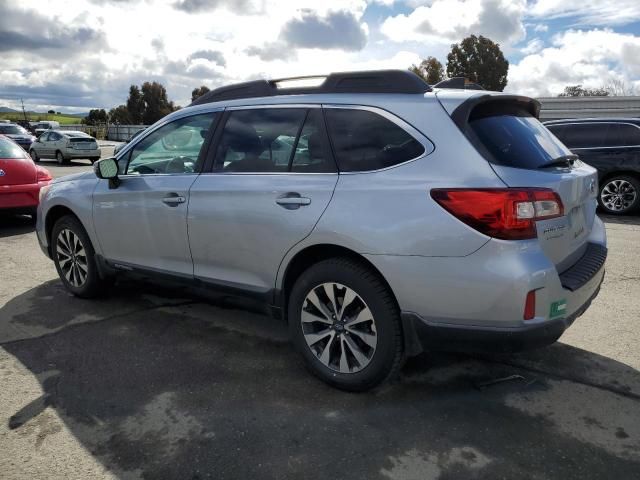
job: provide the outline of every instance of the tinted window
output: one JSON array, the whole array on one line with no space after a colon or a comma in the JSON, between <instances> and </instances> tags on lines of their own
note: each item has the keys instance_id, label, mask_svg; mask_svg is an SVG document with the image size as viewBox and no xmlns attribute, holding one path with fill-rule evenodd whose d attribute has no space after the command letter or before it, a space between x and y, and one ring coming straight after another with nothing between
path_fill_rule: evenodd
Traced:
<instances>
[{"instance_id":1,"label":"tinted window","mask_svg":"<svg viewBox=\"0 0 640 480\"><path fill-rule=\"evenodd\" d=\"M292 158L297 140L307 113L307 109L297 108L263 109L231 111L223 131L216 156L216 170L226 172L287 172Z\"/></svg>"},{"instance_id":2,"label":"tinted window","mask_svg":"<svg viewBox=\"0 0 640 480\"><path fill-rule=\"evenodd\" d=\"M205 113L179 119L167 124L153 132L139 142L130 153L126 173L131 175L146 174L174 174L197 173L199 169L198 159L202 146L216 114L212 113Z\"/></svg>"},{"instance_id":3,"label":"tinted window","mask_svg":"<svg viewBox=\"0 0 640 480\"><path fill-rule=\"evenodd\" d=\"M295 172L310 173L334 172L336 168L327 146L326 135L323 125L322 111L319 109L311 109L308 114L295 149L291 170Z\"/></svg>"},{"instance_id":4,"label":"tinted window","mask_svg":"<svg viewBox=\"0 0 640 480\"><path fill-rule=\"evenodd\" d=\"M331 108L325 110L329 132L340 171L366 171L375 170L399 164L418 157L425 152L424 147L406 131L394 123L378 114L367 110Z\"/></svg>"},{"instance_id":5,"label":"tinted window","mask_svg":"<svg viewBox=\"0 0 640 480\"><path fill-rule=\"evenodd\" d=\"M570 149L591 148L598 148L604 146L605 135L609 125L600 123L600 124L595 123L593 124L572 124L566 125L565 143Z\"/></svg>"},{"instance_id":6,"label":"tinted window","mask_svg":"<svg viewBox=\"0 0 640 480\"><path fill-rule=\"evenodd\" d=\"M25 158L26 156L25 151L19 146L12 141L6 138L0 137L0 158L6 159L13 158Z\"/></svg>"},{"instance_id":7,"label":"tinted window","mask_svg":"<svg viewBox=\"0 0 640 480\"><path fill-rule=\"evenodd\" d=\"M528 112L522 110L509 113L476 117L471 117L469 124L477 139L484 148L488 154L488 160L496 164L525 169L535 169L560 157L572 153L550 131Z\"/></svg>"},{"instance_id":8,"label":"tinted window","mask_svg":"<svg viewBox=\"0 0 640 480\"><path fill-rule=\"evenodd\" d=\"M27 134L26 130L25 130L21 127L17 125L0 125L0 134L5 134L22 135Z\"/></svg>"}]
</instances>

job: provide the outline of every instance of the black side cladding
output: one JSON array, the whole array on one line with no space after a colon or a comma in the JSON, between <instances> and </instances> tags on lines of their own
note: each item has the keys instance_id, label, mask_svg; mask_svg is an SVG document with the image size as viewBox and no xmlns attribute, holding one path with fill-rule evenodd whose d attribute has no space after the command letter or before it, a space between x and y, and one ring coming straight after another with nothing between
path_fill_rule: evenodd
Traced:
<instances>
[{"instance_id":1,"label":"black side cladding","mask_svg":"<svg viewBox=\"0 0 640 480\"><path fill-rule=\"evenodd\" d=\"M286 79L264 80L258 80L221 87L205 94L195 100L190 106L198 105L227 100L297 94L358 93L420 94L431 91L431 87L421 78L411 72L403 70L379 70L377 71L343 72L329 74L321 85L314 87L286 88L278 88L278 83L288 80L297 80L309 78L318 78L317 76L299 77Z\"/></svg>"},{"instance_id":2,"label":"black side cladding","mask_svg":"<svg viewBox=\"0 0 640 480\"><path fill-rule=\"evenodd\" d=\"M571 267L559 275L563 288L573 291L577 290L587 283L601 269L605 262L608 252L607 248L601 245L593 243L589 243L583 256Z\"/></svg>"}]
</instances>

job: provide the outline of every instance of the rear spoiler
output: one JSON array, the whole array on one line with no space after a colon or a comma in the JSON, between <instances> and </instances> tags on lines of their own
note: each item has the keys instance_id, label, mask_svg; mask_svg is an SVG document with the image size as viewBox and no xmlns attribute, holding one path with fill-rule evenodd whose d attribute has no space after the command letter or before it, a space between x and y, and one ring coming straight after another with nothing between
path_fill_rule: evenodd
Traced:
<instances>
[{"instance_id":1,"label":"rear spoiler","mask_svg":"<svg viewBox=\"0 0 640 480\"><path fill-rule=\"evenodd\" d=\"M487 94L472 97L466 100L455 109L451 115L452 121L465 133L471 115L477 113L485 116L519 108L527 111L536 118L539 118L541 104L536 100L529 97L515 95L497 94Z\"/></svg>"}]
</instances>

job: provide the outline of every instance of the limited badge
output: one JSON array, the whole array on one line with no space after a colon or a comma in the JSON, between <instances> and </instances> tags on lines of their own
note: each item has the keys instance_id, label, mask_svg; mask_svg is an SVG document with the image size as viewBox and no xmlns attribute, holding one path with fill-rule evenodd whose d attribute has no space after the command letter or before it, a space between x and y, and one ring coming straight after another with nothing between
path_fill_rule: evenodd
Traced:
<instances>
[{"instance_id":1,"label":"limited badge","mask_svg":"<svg viewBox=\"0 0 640 480\"><path fill-rule=\"evenodd\" d=\"M550 318L551 318L564 315L566 311L567 303L566 299L562 299L552 303L550 309L550 315L549 313Z\"/></svg>"}]
</instances>

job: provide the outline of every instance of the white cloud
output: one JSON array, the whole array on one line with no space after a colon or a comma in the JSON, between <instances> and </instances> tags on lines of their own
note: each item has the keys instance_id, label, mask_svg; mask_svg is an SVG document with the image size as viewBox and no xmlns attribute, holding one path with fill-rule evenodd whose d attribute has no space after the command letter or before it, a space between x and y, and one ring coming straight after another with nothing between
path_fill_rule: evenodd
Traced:
<instances>
[{"instance_id":1,"label":"white cloud","mask_svg":"<svg viewBox=\"0 0 640 480\"><path fill-rule=\"evenodd\" d=\"M528 55L535 53L539 51L543 48L544 44L544 43L541 39L537 38L530 40L526 45L526 46L520 49L521 53Z\"/></svg>"},{"instance_id":2,"label":"white cloud","mask_svg":"<svg viewBox=\"0 0 640 480\"><path fill-rule=\"evenodd\" d=\"M554 36L552 46L526 56L519 62L510 66L507 90L533 96L554 96L562 92L565 86L579 84L588 87L601 87L613 79L619 79L630 85L637 81L640 74L640 36L617 33L609 29L595 29L587 31L579 30L571 30Z\"/></svg>"},{"instance_id":3,"label":"white cloud","mask_svg":"<svg viewBox=\"0 0 640 480\"><path fill-rule=\"evenodd\" d=\"M581 25L604 26L625 24L636 22L640 19L640 1L634 0L537 0L530 6L529 13L532 17L549 19L575 17L575 23Z\"/></svg>"},{"instance_id":4,"label":"white cloud","mask_svg":"<svg viewBox=\"0 0 640 480\"><path fill-rule=\"evenodd\" d=\"M525 37L525 31L523 22L526 6L526 0L435 0L428 6L419 6L408 15L402 14L386 19L380 30L390 39L397 42L408 41L422 41L427 40L446 43L456 42L471 34L482 35L486 36L497 42L509 44L515 43Z\"/></svg>"}]
</instances>

